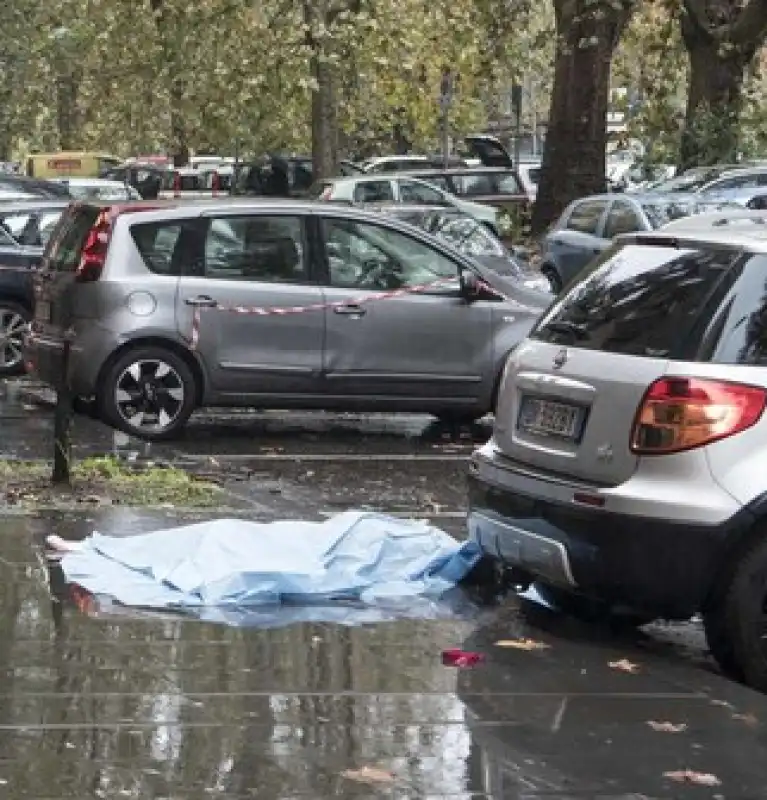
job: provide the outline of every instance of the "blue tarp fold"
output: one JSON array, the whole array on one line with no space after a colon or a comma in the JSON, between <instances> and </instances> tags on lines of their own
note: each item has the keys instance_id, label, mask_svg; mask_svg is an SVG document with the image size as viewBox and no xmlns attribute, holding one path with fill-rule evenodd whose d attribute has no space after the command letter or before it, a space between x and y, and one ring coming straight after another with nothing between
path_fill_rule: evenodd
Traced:
<instances>
[{"instance_id":1,"label":"blue tarp fold","mask_svg":"<svg viewBox=\"0 0 767 800\"><path fill-rule=\"evenodd\" d=\"M457 543L450 535L426 523L366 512L348 511L323 522L289 521L258 523L236 519L224 519L178 527L130 537L107 537L94 532L76 551L65 554L60 562L66 579L97 596L108 597L121 605L151 609L185 609L207 618L226 617L225 612L286 604L320 604L336 601L386 607L393 611L408 597L439 598L459 583L482 558L475 542ZM198 613L215 607L218 613Z\"/></svg>"}]
</instances>

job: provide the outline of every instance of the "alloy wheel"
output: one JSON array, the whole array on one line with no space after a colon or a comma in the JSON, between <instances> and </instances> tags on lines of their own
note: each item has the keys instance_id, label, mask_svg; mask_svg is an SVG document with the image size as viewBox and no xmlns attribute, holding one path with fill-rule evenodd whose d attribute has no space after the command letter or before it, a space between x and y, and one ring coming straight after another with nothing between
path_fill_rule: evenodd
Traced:
<instances>
[{"instance_id":1,"label":"alloy wheel","mask_svg":"<svg viewBox=\"0 0 767 800\"><path fill-rule=\"evenodd\" d=\"M116 382L114 397L116 411L129 427L139 433L159 433L170 427L182 412L185 398L185 390L183 380L176 370L163 359L140 359L132 363L121 372Z\"/></svg>"},{"instance_id":2,"label":"alloy wheel","mask_svg":"<svg viewBox=\"0 0 767 800\"><path fill-rule=\"evenodd\" d=\"M14 309L0 307L0 371L9 372L17 368L22 362L22 351L23 339L27 324L25 318Z\"/></svg>"}]
</instances>

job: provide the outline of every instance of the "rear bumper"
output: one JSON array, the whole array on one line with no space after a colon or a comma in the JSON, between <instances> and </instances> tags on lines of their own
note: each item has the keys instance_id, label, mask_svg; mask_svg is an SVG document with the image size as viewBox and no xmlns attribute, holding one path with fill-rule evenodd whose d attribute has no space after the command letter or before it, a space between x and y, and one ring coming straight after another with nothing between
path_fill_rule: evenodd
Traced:
<instances>
[{"instance_id":1,"label":"rear bumper","mask_svg":"<svg viewBox=\"0 0 767 800\"><path fill-rule=\"evenodd\" d=\"M102 364L114 347L113 342L100 330L94 326L86 341L81 340L87 337L75 337L71 344L68 363L69 383L73 393L78 396L88 397L95 394L98 374ZM65 352L63 339L31 331L25 338L23 352L24 360L28 373L43 383L54 388L60 384L65 364L64 356Z\"/></svg>"},{"instance_id":2,"label":"rear bumper","mask_svg":"<svg viewBox=\"0 0 767 800\"><path fill-rule=\"evenodd\" d=\"M753 524L753 516L746 510L738 511L725 521L709 525L612 512L551 498L542 485L537 492L528 477L507 468L499 480L497 470L491 478L477 469L477 455L469 479L469 534L486 554L529 573L535 578L590 596L670 619L686 619L700 609L710 592L723 558L732 542Z\"/></svg>"}]
</instances>

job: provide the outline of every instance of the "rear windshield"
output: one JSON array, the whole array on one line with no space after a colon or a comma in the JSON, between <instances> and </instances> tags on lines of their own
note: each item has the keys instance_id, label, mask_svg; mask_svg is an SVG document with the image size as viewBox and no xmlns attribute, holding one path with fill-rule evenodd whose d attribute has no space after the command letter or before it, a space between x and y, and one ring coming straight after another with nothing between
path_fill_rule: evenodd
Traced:
<instances>
[{"instance_id":1,"label":"rear windshield","mask_svg":"<svg viewBox=\"0 0 767 800\"><path fill-rule=\"evenodd\" d=\"M741 253L722 249L682 249L670 246L627 244L610 250L548 310L531 334L531 338L580 348L638 356L730 364L767 364L767 256Z\"/></svg>"},{"instance_id":2,"label":"rear windshield","mask_svg":"<svg viewBox=\"0 0 767 800\"><path fill-rule=\"evenodd\" d=\"M63 272L75 271L80 261L81 251L90 230L98 219L99 209L93 206L84 205L74 207L65 212L54 230L48 243L46 254L46 260L47 268L54 271Z\"/></svg>"}]
</instances>

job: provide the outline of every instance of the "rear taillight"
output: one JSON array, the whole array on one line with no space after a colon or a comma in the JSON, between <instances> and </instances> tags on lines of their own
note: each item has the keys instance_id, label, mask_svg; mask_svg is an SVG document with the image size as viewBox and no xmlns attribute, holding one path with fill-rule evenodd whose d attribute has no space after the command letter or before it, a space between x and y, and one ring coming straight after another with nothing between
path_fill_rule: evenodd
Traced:
<instances>
[{"instance_id":1,"label":"rear taillight","mask_svg":"<svg viewBox=\"0 0 767 800\"><path fill-rule=\"evenodd\" d=\"M109 210L102 210L88 234L82 249L80 262L76 270L76 279L80 282L90 282L98 280L105 264L111 229Z\"/></svg>"},{"instance_id":2,"label":"rear taillight","mask_svg":"<svg viewBox=\"0 0 767 800\"><path fill-rule=\"evenodd\" d=\"M675 453L699 447L736 434L754 425L762 415L767 399L767 392L759 387L713 380L681 377L667 377L654 382L647 391L637 413L631 436L631 449L634 453L646 455Z\"/></svg>"}]
</instances>

